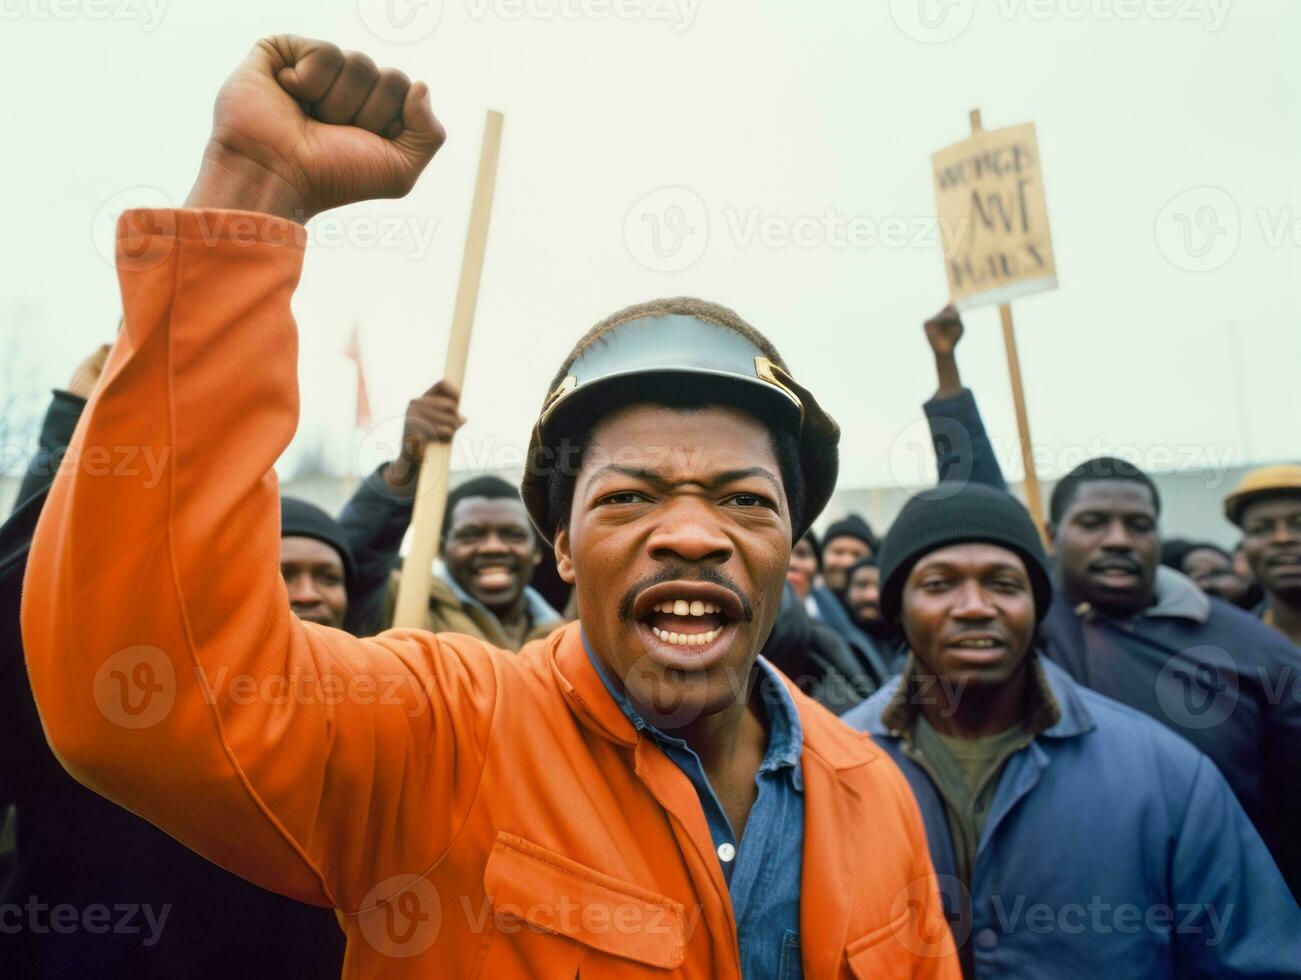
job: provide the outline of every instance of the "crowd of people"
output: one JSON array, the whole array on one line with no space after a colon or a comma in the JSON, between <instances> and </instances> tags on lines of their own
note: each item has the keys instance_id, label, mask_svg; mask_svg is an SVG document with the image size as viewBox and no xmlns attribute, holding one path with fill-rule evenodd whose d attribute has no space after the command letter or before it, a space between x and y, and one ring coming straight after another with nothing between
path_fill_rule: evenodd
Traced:
<instances>
[{"instance_id":1,"label":"crowd of people","mask_svg":"<svg viewBox=\"0 0 1301 980\"><path fill-rule=\"evenodd\" d=\"M420 463L429 442L451 440L462 422L456 388L440 381L408 404L400 454L361 481L338 516L280 493L272 468L296 424L295 326L288 307L304 254L300 222L333 206L407 191L444 139L423 85L323 42L281 36L261 41L223 88L202 170L185 209L120 225L123 328L54 394L14 510L0 530L0 802L15 813L15 848L0 904L0 963L20 977L812 977L1300 977L1301 961L1301 465L1255 469L1205 519L1240 529L1238 549L1162 536L1159 490L1149 475L1119 458L1091 458L1057 481L1042 529L1009 490L956 357L963 323L951 306L924 323L938 387L926 404L940 481L914 495L882 535L853 513L812 529L835 489L841 431L768 340L731 310L697 299L664 299L622 309L579 338L535 419L522 487L488 475L461 481L448 496L424 630L391 628ZM138 446L167 461L159 479L86 467L88 449ZM251 217L277 233L238 241L232 217Z\"/></svg>"}]
</instances>

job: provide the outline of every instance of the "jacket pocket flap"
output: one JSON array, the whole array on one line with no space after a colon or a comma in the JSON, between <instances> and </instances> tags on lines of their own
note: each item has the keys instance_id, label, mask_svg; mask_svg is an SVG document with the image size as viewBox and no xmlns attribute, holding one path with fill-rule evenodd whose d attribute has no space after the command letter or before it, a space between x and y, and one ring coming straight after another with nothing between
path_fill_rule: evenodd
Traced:
<instances>
[{"instance_id":1,"label":"jacket pocket flap","mask_svg":"<svg viewBox=\"0 0 1301 980\"><path fill-rule=\"evenodd\" d=\"M685 956L684 910L681 904L630 883L616 879L514 835L499 834L484 873L484 888L497 913L521 918L540 929L572 939L596 950L666 970L681 967Z\"/></svg>"},{"instance_id":2,"label":"jacket pocket flap","mask_svg":"<svg viewBox=\"0 0 1301 980\"><path fill-rule=\"evenodd\" d=\"M859 980L878 980L883 976L897 975L901 956L906 960L911 960L911 955L897 943L890 941L907 925L910 915L906 908L899 916L889 923L850 943L845 950L851 972Z\"/></svg>"}]
</instances>

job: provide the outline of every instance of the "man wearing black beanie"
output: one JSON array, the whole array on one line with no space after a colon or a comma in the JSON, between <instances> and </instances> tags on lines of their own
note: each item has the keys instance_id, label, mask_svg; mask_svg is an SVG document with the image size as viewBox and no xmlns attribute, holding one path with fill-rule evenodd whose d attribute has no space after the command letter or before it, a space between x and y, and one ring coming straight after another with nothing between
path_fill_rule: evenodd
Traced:
<instances>
[{"instance_id":1,"label":"man wearing black beanie","mask_svg":"<svg viewBox=\"0 0 1301 980\"><path fill-rule=\"evenodd\" d=\"M286 585L291 609L299 619L337 628L343 627L348 608L348 600L353 577L353 561L349 542L341 525L322 509L304 500L281 496L281 573Z\"/></svg>"},{"instance_id":2,"label":"man wearing black beanie","mask_svg":"<svg viewBox=\"0 0 1301 980\"><path fill-rule=\"evenodd\" d=\"M1035 652L1036 628L1051 607L1053 591L1046 558L1028 512L1007 493L974 484L943 484L908 501L880 547L883 615L901 624L911 652L903 674L842 718L872 736L905 772L922 812L935 867L966 977L1048 975L1061 980L1102 976L1284 975L1301 957L1301 914L1258 834L1211 761L1154 721L1075 683L1066 672ZM1121 909L1167 909L1165 927L1131 928Z\"/></svg>"},{"instance_id":3,"label":"man wearing black beanie","mask_svg":"<svg viewBox=\"0 0 1301 980\"><path fill-rule=\"evenodd\" d=\"M1299 665L1294 646L1249 613L1203 592L1185 574L1159 564L1161 499L1151 478L1131 463L1111 457L1098 457L1081 462L1058 482L1052 494L1047 532L1056 560L1057 597L1041 625L1045 654L1082 684L1145 713L1187 738L1216 763L1273 854L1295 895L1301 892L1301 767L1301 699L1292 695ZM970 390L962 386L952 351L963 329L957 312L948 307L924 326L935 355L940 388L926 407L943 479L983 484L1004 492L1007 487Z\"/></svg>"}]
</instances>

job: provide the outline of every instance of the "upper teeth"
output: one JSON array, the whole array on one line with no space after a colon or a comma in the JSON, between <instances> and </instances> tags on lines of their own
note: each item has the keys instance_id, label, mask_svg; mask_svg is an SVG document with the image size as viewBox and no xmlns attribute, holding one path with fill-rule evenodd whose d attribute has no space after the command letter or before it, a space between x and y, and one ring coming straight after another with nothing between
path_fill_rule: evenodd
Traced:
<instances>
[{"instance_id":1,"label":"upper teeth","mask_svg":"<svg viewBox=\"0 0 1301 980\"><path fill-rule=\"evenodd\" d=\"M679 616L689 616L699 617L704 615L721 613L721 607L712 603L697 600L691 601L681 599L672 601L667 601L656 604L653 608L655 612Z\"/></svg>"}]
</instances>

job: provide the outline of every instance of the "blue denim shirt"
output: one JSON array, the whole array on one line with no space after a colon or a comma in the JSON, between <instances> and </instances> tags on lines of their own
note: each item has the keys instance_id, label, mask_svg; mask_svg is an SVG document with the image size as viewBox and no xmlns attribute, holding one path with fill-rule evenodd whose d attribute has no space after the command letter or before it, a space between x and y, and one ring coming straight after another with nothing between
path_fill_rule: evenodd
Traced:
<instances>
[{"instance_id":1,"label":"blue denim shirt","mask_svg":"<svg viewBox=\"0 0 1301 980\"><path fill-rule=\"evenodd\" d=\"M683 740L667 734L645 721L622 692L612 684L603 665L584 635L583 641L590 660L614 701L639 733L644 733L685 773L697 791L730 893L738 935L742 976L748 980L799 980L802 976L799 924L804 823L803 779L801 766L802 726L793 701L775 668L761 657L756 664L761 673L760 692L768 717L769 743L756 777L757 797L748 818L743 838L738 842L725 813L709 783L699 757Z\"/></svg>"}]
</instances>

